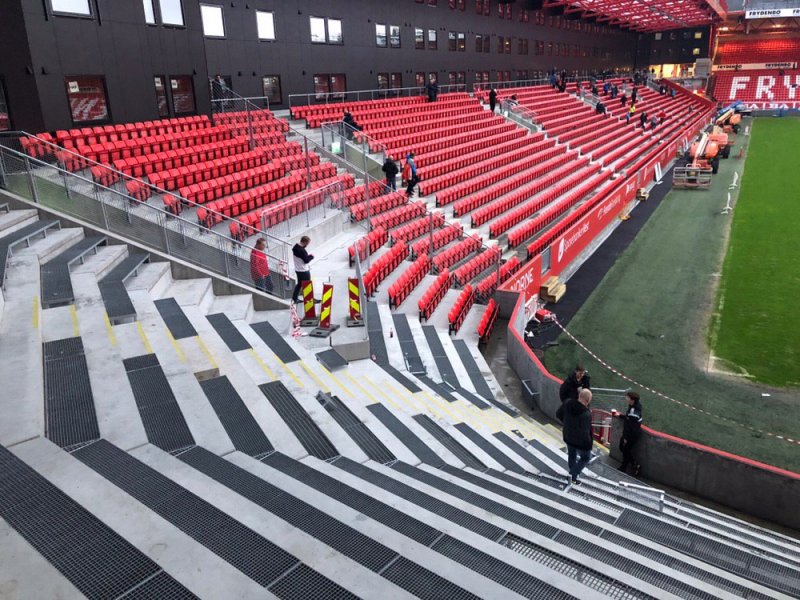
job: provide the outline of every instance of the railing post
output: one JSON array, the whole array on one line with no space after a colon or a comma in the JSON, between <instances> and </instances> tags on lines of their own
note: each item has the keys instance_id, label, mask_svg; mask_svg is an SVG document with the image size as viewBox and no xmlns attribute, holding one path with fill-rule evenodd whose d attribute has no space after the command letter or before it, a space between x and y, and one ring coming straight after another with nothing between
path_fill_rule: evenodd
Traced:
<instances>
[{"instance_id":1,"label":"railing post","mask_svg":"<svg viewBox=\"0 0 800 600\"><path fill-rule=\"evenodd\" d=\"M169 238L168 234L165 220L162 213L158 211L158 217L157 221L162 230L164 236L165 244L165 252L171 255L169 243Z\"/></svg>"},{"instance_id":2,"label":"railing post","mask_svg":"<svg viewBox=\"0 0 800 600\"><path fill-rule=\"evenodd\" d=\"M306 166L307 174L307 189L311 189L311 168L309 155L308 144L308 138L304 136L304 149Z\"/></svg>"},{"instance_id":3,"label":"railing post","mask_svg":"<svg viewBox=\"0 0 800 600\"><path fill-rule=\"evenodd\" d=\"M230 254L225 247L226 241L221 234L218 238L218 244L222 253L223 253L225 265L225 276L230 278L230 271L229 260ZM231 247L235 249L235 241L231 240Z\"/></svg>"},{"instance_id":4,"label":"railing post","mask_svg":"<svg viewBox=\"0 0 800 600\"><path fill-rule=\"evenodd\" d=\"M249 104L245 100L245 106L246 110L248 131L250 150L255 150L255 143Z\"/></svg>"},{"instance_id":5,"label":"railing post","mask_svg":"<svg viewBox=\"0 0 800 600\"><path fill-rule=\"evenodd\" d=\"M430 252L430 256L434 256L434 225L433 212L429 212L429 232Z\"/></svg>"},{"instance_id":6,"label":"railing post","mask_svg":"<svg viewBox=\"0 0 800 600\"><path fill-rule=\"evenodd\" d=\"M99 192L98 185L94 183L93 188L96 201L100 204L103 217L104 227L108 230L110 230L108 220L107 212L105 204Z\"/></svg>"},{"instance_id":7,"label":"railing post","mask_svg":"<svg viewBox=\"0 0 800 600\"><path fill-rule=\"evenodd\" d=\"M310 225L310 204L309 202L310 194L306 194L305 201L306 226L307 227L311 226Z\"/></svg>"},{"instance_id":8,"label":"railing post","mask_svg":"<svg viewBox=\"0 0 800 600\"><path fill-rule=\"evenodd\" d=\"M36 186L34 177L32 171L30 160L26 155L25 158L25 166L28 174L31 187L32 199L34 202L39 203L38 192Z\"/></svg>"}]
</instances>

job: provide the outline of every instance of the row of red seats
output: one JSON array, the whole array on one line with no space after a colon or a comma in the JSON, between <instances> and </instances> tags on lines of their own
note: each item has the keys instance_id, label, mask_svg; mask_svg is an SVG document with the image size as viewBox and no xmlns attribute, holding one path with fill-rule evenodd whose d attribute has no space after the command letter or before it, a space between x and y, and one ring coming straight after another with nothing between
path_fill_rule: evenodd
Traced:
<instances>
[{"instance_id":1,"label":"row of red seats","mask_svg":"<svg viewBox=\"0 0 800 600\"><path fill-rule=\"evenodd\" d=\"M484 344L488 343L499 313L499 308L493 297L489 301L485 311L479 322L477 329L480 344Z\"/></svg>"},{"instance_id":2,"label":"row of red seats","mask_svg":"<svg viewBox=\"0 0 800 600\"><path fill-rule=\"evenodd\" d=\"M215 124L239 125L243 123L260 124L268 123L279 130L285 132L289 130L289 124L275 117L273 113L265 109L261 110L243 111L239 111L220 113L214 114L214 120Z\"/></svg>"},{"instance_id":3,"label":"row of red seats","mask_svg":"<svg viewBox=\"0 0 800 600\"><path fill-rule=\"evenodd\" d=\"M368 136L373 139L382 140L389 136L398 136L398 139L408 135L426 132L430 132L431 123L427 122L423 124L412 124L408 125L403 128L403 134L398 134L396 127L382 127L382 126L370 128L367 132L353 132L355 140L359 142L364 138ZM449 118L445 121L451 128L459 125L463 126L486 119L486 115L479 112L474 112L454 118ZM378 151L379 147L376 145L370 147L374 151Z\"/></svg>"},{"instance_id":4,"label":"row of red seats","mask_svg":"<svg viewBox=\"0 0 800 600\"><path fill-rule=\"evenodd\" d=\"M461 100L456 101L431 103L422 104L401 112L390 112L383 109L365 111L357 110L350 110L358 124L366 128L383 124L389 119L396 124L401 125L421 120L429 120L424 117L433 115L437 117L445 113L449 116L454 116L458 112L464 112L472 102ZM340 120L343 115L343 110L322 115L306 116L306 120L308 128L317 128L327 122Z\"/></svg>"},{"instance_id":5,"label":"row of red seats","mask_svg":"<svg viewBox=\"0 0 800 600\"><path fill-rule=\"evenodd\" d=\"M286 174L286 167L268 164L250 169L235 172L231 174L192 184L179 188L179 194L184 198L194 203L203 204L223 197L277 180ZM317 168L313 166L312 171ZM322 176L332 176L328 174Z\"/></svg>"},{"instance_id":6,"label":"row of red seats","mask_svg":"<svg viewBox=\"0 0 800 600\"><path fill-rule=\"evenodd\" d=\"M424 180L419 185L422 194L427 195L452 186L455 192L451 194L451 189L446 189L437 194L437 205L445 205L459 198L463 193L459 192L460 186L459 182L467 183L476 177L507 165L515 165L520 169L536 154L544 149L552 147L555 143L554 139L542 140L543 133L533 133L526 138L526 145L522 145L516 152L507 152L501 145L497 149L496 155L484 159L484 150L464 155L460 161L450 161L454 169L441 175Z\"/></svg>"},{"instance_id":7,"label":"row of red seats","mask_svg":"<svg viewBox=\"0 0 800 600\"><path fill-rule=\"evenodd\" d=\"M490 267L500 261L501 251L499 247L491 247L469 260L454 271L454 277L457 284L465 284Z\"/></svg>"},{"instance_id":8,"label":"row of red seats","mask_svg":"<svg viewBox=\"0 0 800 600\"><path fill-rule=\"evenodd\" d=\"M480 249L482 242L482 238L477 235L467 236L467 237L437 254L433 258L433 264L434 268L437 272L441 272Z\"/></svg>"},{"instance_id":9,"label":"row of red seats","mask_svg":"<svg viewBox=\"0 0 800 600\"><path fill-rule=\"evenodd\" d=\"M349 265L352 267L355 263L355 258L357 251L360 261L366 260L367 256L367 251L372 254L385 244L388 240L388 232L384 229L379 227L372 230L364 237L356 241L356 243L348 248L349 260Z\"/></svg>"},{"instance_id":10,"label":"row of red seats","mask_svg":"<svg viewBox=\"0 0 800 600\"><path fill-rule=\"evenodd\" d=\"M515 127L513 129L505 132L493 134L482 138L478 141L469 141L445 148L428 154L416 156L415 159L418 168L421 168L450 159L461 158L464 154L478 150L491 148L505 142L523 139L527 136L527 131L521 128Z\"/></svg>"},{"instance_id":11,"label":"row of red seats","mask_svg":"<svg viewBox=\"0 0 800 600\"><path fill-rule=\"evenodd\" d=\"M421 321L429 319L452 285L452 274L445 268L436 278L429 288L423 294L421 298L418 302L419 316Z\"/></svg>"},{"instance_id":12,"label":"row of red seats","mask_svg":"<svg viewBox=\"0 0 800 600\"><path fill-rule=\"evenodd\" d=\"M134 199L140 202L145 202L151 197L151 187L139 181L131 180L126 182L125 185L129 196Z\"/></svg>"},{"instance_id":13,"label":"row of red seats","mask_svg":"<svg viewBox=\"0 0 800 600\"><path fill-rule=\"evenodd\" d=\"M249 147L247 138L236 138L231 140L168 151L113 161L114 168L129 175L139 178L154 173L228 157L248 151Z\"/></svg>"},{"instance_id":14,"label":"row of red seats","mask_svg":"<svg viewBox=\"0 0 800 600\"><path fill-rule=\"evenodd\" d=\"M377 108L381 108L386 109L400 107L413 104L421 104L427 101L427 98L423 96L414 96L408 97L376 100L345 102L330 104L322 104L291 107L292 119L301 119L306 117L306 115L312 115L316 116L328 114L340 114L345 111L351 112L355 110Z\"/></svg>"},{"instance_id":15,"label":"row of red seats","mask_svg":"<svg viewBox=\"0 0 800 600\"><path fill-rule=\"evenodd\" d=\"M548 135L559 138L559 142L562 135L576 129L591 125L595 127L601 126L602 122L606 120L605 116L592 112L584 116L571 120L567 123L556 127L552 127L547 131Z\"/></svg>"},{"instance_id":16,"label":"row of red seats","mask_svg":"<svg viewBox=\"0 0 800 600\"><path fill-rule=\"evenodd\" d=\"M593 160L596 160L611 148L618 146L616 145L627 143L629 140L640 136L641 130L637 131L636 127L630 128L625 128L624 125L617 129L602 135L596 137L592 142L588 143L581 147L581 154L591 156ZM637 118L637 126L638 124L638 116Z\"/></svg>"},{"instance_id":17,"label":"row of red seats","mask_svg":"<svg viewBox=\"0 0 800 600\"><path fill-rule=\"evenodd\" d=\"M497 183L531 169L533 165L549 159L565 152L563 147L555 148L556 139L548 139L529 146L539 148L538 152L532 153L526 152L523 157L513 156L516 160L497 165L492 169L481 174L476 174L468 179L437 194L436 201L436 206L443 206L458 200L454 206L454 216L468 212L473 209L466 207L470 204L458 199L463 199L470 194L484 190L488 186Z\"/></svg>"},{"instance_id":18,"label":"row of red seats","mask_svg":"<svg viewBox=\"0 0 800 600\"><path fill-rule=\"evenodd\" d=\"M404 192L392 192L385 195L373 197L369 201L369 216L376 216L394 208L404 205L409 201ZM367 201L349 206L350 218L354 221L360 221L367 217Z\"/></svg>"},{"instance_id":19,"label":"row of red seats","mask_svg":"<svg viewBox=\"0 0 800 600\"><path fill-rule=\"evenodd\" d=\"M199 162L186 166L173 168L149 174L148 179L153 186L169 191L210 179L225 176L242 170L255 168L269 163L269 155L259 149L247 152L205 162Z\"/></svg>"},{"instance_id":20,"label":"row of red seats","mask_svg":"<svg viewBox=\"0 0 800 600\"><path fill-rule=\"evenodd\" d=\"M486 148L484 148L446 160L441 160L435 164L418 169L418 175L422 178L421 189L427 190L424 186L427 179L447 173L454 174L457 178L461 179L461 175L458 171L463 165L481 161L487 161L501 153L511 153L514 157L518 151L531 143L530 136L523 136L504 143L496 143Z\"/></svg>"},{"instance_id":21,"label":"row of red seats","mask_svg":"<svg viewBox=\"0 0 800 600\"><path fill-rule=\"evenodd\" d=\"M465 113L465 111L473 110L477 112L479 110L484 111L478 105L468 102L461 106L440 110L444 107L432 105L426 105L435 109L433 110L422 110L412 113L405 113L389 116L385 114L378 114L373 118L366 118L353 115L357 122L367 131L374 126L379 126L384 125L389 118L398 126L421 122L430 124L445 119L454 118Z\"/></svg>"},{"instance_id":22,"label":"row of red seats","mask_svg":"<svg viewBox=\"0 0 800 600\"><path fill-rule=\"evenodd\" d=\"M529 217L568 190L570 186L579 182L585 171L580 171L589 161L585 158L579 158L572 164L564 165L548 175L514 192L479 209L472 214L472 221L475 227L499 216L497 220L491 223L489 230L492 237L497 237L518 223ZM515 206L519 206L514 211L507 212ZM596 165L595 171L601 167ZM568 173L574 173L571 177Z\"/></svg>"},{"instance_id":23,"label":"row of red seats","mask_svg":"<svg viewBox=\"0 0 800 600\"><path fill-rule=\"evenodd\" d=\"M517 256L513 256L502 264L499 269L499 273L495 271L479 281L475 287L478 298L487 298L494 294L498 287L498 274L499 276L499 284L503 283L513 275L522 265Z\"/></svg>"},{"instance_id":24,"label":"row of red seats","mask_svg":"<svg viewBox=\"0 0 800 600\"><path fill-rule=\"evenodd\" d=\"M424 215L426 211L426 205L422 200L414 203L410 203L377 216L370 219L370 228L382 227L388 229L398 226L407 222L414 218Z\"/></svg>"},{"instance_id":25,"label":"row of red seats","mask_svg":"<svg viewBox=\"0 0 800 600\"><path fill-rule=\"evenodd\" d=\"M458 332L475 301L475 294L471 285L467 284L458 296L454 305L448 313L449 330L450 334Z\"/></svg>"},{"instance_id":26,"label":"row of red seats","mask_svg":"<svg viewBox=\"0 0 800 600\"><path fill-rule=\"evenodd\" d=\"M95 165L90 167L90 172L94 181L106 187L111 187L121 179L120 174L116 171L109 168L103 165Z\"/></svg>"},{"instance_id":27,"label":"row of red seats","mask_svg":"<svg viewBox=\"0 0 800 600\"><path fill-rule=\"evenodd\" d=\"M573 184L578 184L581 180L586 179L583 183L572 188L566 196L523 225L508 233L508 248L514 248L537 233L542 229L559 218L579 201L594 190L611 176L611 171L601 171L588 179L584 178L594 170L599 170L599 164L589 167L589 173L583 174L575 180Z\"/></svg>"},{"instance_id":28,"label":"row of red seats","mask_svg":"<svg viewBox=\"0 0 800 600\"><path fill-rule=\"evenodd\" d=\"M596 155L597 159L605 166L611 166L612 170L617 171L633 158L628 153L634 154L641 149L642 143L649 143L654 137L648 129L646 134L642 135L637 132L637 135L625 143L619 146L611 148L601 155L599 149Z\"/></svg>"},{"instance_id":29,"label":"row of red seats","mask_svg":"<svg viewBox=\"0 0 800 600\"><path fill-rule=\"evenodd\" d=\"M344 205L340 208L342 208L366 201L365 192L365 185L360 185L346 191L343 199ZM387 191L387 187L383 181L374 181L368 184L369 194L369 198L374 198L379 196Z\"/></svg>"},{"instance_id":30,"label":"row of red seats","mask_svg":"<svg viewBox=\"0 0 800 600\"><path fill-rule=\"evenodd\" d=\"M403 241L408 243L422 235L430 232L431 226L436 230L444 225L444 217L442 213L436 212L434 213L429 213L424 217L410 222L395 229L390 232L390 238L392 242Z\"/></svg>"},{"instance_id":31,"label":"row of red seats","mask_svg":"<svg viewBox=\"0 0 800 600\"><path fill-rule=\"evenodd\" d=\"M426 275L430 267L430 263L427 255L421 255L404 271L396 281L389 286L388 291L390 307L399 307L402 303L413 291Z\"/></svg>"},{"instance_id":32,"label":"row of red seats","mask_svg":"<svg viewBox=\"0 0 800 600\"><path fill-rule=\"evenodd\" d=\"M57 149L54 138L47 132L31 136L24 136L19 138L23 151L33 158L41 158L53 154Z\"/></svg>"},{"instance_id":33,"label":"row of red seats","mask_svg":"<svg viewBox=\"0 0 800 600\"><path fill-rule=\"evenodd\" d=\"M434 232L432 237L433 239L433 249L434 251L444 246L463 235L463 226L458 221ZM418 256L421 254L431 253L431 240L429 236L415 242L412 246L412 256Z\"/></svg>"},{"instance_id":34,"label":"row of red seats","mask_svg":"<svg viewBox=\"0 0 800 600\"><path fill-rule=\"evenodd\" d=\"M65 148L75 148L82 145L90 145L100 143L134 139L151 136L185 132L207 128L212 125L206 115L194 116L123 124L109 125L57 131L55 138L57 144Z\"/></svg>"},{"instance_id":35,"label":"row of red seats","mask_svg":"<svg viewBox=\"0 0 800 600\"><path fill-rule=\"evenodd\" d=\"M574 151L564 152L563 147L553 148L548 154L554 155L536 166L511 177L506 178L454 204L454 215L462 215L468 212L475 210L471 220L474 228L505 211L499 210L502 206L511 207L503 202L488 204L506 194L516 190L515 195L521 198L526 194L532 196L557 181L561 173L568 171L561 169L576 159L577 155Z\"/></svg>"},{"instance_id":36,"label":"row of red seats","mask_svg":"<svg viewBox=\"0 0 800 600\"><path fill-rule=\"evenodd\" d=\"M451 147L456 144L460 145L518 129L515 124L509 123L500 117L487 117L476 126L465 129L456 129L452 127L448 127L438 135L426 141L422 141L423 134L412 135L408 141L381 140L389 153L399 156L406 156L408 152L413 152L418 156L427 154Z\"/></svg>"},{"instance_id":37,"label":"row of red seats","mask_svg":"<svg viewBox=\"0 0 800 600\"><path fill-rule=\"evenodd\" d=\"M284 139L284 130L280 125L281 121L275 121L271 122L266 122L247 124L248 123L232 124L223 125L235 136L244 135L256 135L267 139L271 138Z\"/></svg>"},{"instance_id":38,"label":"row of red seats","mask_svg":"<svg viewBox=\"0 0 800 600\"><path fill-rule=\"evenodd\" d=\"M291 194L296 193L304 189L307 182L305 174L300 172L294 172L276 181L240 192L220 200L215 200L207 204L208 211L228 217L235 217L274 202ZM198 211L199 216L202 206ZM220 221L216 220L214 224Z\"/></svg>"},{"instance_id":39,"label":"row of red seats","mask_svg":"<svg viewBox=\"0 0 800 600\"><path fill-rule=\"evenodd\" d=\"M568 143L571 148L578 148L600 136L619 129L620 123L614 120L608 120L607 124L597 127L593 124L570 132L559 137L559 142Z\"/></svg>"},{"instance_id":40,"label":"row of red seats","mask_svg":"<svg viewBox=\"0 0 800 600\"><path fill-rule=\"evenodd\" d=\"M464 124L482 121L489 123L493 122L500 117L493 117L485 111L474 111L455 118L445 118L438 120L429 120L424 124L412 125L399 131L395 128L387 127L383 124L382 126L371 128L366 132L369 136L380 140L387 146L403 142L419 144L446 136L452 132L456 124ZM356 139L363 132L354 132Z\"/></svg>"},{"instance_id":41,"label":"row of red seats","mask_svg":"<svg viewBox=\"0 0 800 600\"><path fill-rule=\"evenodd\" d=\"M781 38L777 39L762 39L734 40L730 41L720 40L715 60L719 64L771 63L776 62L796 61L800 54L800 38Z\"/></svg>"},{"instance_id":42,"label":"row of red seats","mask_svg":"<svg viewBox=\"0 0 800 600\"><path fill-rule=\"evenodd\" d=\"M407 258L408 254L408 247L404 242L400 242L393 246L384 254L373 261L371 266L363 276L363 280L366 294L370 296L374 294L379 284Z\"/></svg>"}]
</instances>

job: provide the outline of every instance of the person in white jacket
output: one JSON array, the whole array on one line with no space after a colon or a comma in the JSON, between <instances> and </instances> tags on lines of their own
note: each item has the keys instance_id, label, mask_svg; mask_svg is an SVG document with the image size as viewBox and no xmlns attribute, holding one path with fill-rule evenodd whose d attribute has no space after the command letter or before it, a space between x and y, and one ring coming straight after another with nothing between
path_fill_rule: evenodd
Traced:
<instances>
[{"instance_id":1,"label":"person in white jacket","mask_svg":"<svg viewBox=\"0 0 800 600\"><path fill-rule=\"evenodd\" d=\"M306 249L310 243L310 238L307 236L303 236L299 243L295 244L292 250L294 267L297 278L297 283L293 291L292 300L295 303L302 301L299 297L303 282L311 280L309 264L314 258Z\"/></svg>"}]
</instances>

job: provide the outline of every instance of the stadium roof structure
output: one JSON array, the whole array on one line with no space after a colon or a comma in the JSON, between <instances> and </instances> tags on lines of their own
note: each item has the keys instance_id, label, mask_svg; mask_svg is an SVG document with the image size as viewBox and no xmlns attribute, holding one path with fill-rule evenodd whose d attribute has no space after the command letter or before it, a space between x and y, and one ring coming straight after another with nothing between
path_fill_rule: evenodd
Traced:
<instances>
[{"instance_id":1,"label":"stadium roof structure","mask_svg":"<svg viewBox=\"0 0 800 600\"><path fill-rule=\"evenodd\" d=\"M576 14L582 18L595 18L598 22L630 29L641 32L653 32L679 28L703 26L724 19L727 13L726 0L545 0L544 8L564 7L564 15Z\"/></svg>"}]
</instances>

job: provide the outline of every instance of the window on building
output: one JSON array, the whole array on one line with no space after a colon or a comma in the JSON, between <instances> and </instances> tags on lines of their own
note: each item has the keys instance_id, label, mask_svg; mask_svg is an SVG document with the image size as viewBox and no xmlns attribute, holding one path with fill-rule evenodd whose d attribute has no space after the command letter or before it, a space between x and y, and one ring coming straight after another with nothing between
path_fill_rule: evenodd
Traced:
<instances>
[{"instance_id":1,"label":"window on building","mask_svg":"<svg viewBox=\"0 0 800 600\"><path fill-rule=\"evenodd\" d=\"M434 50L438 48L438 42L437 31L434 29L428 29L428 49L432 49Z\"/></svg>"},{"instance_id":2,"label":"window on building","mask_svg":"<svg viewBox=\"0 0 800 600\"><path fill-rule=\"evenodd\" d=\"M506 37L504 41L504 53L507 54L511 54L511 50L512 38L510 37Z\"/></svg>"},{"instance_id":3,"label":"window on building","mask_svg":"<svg viewBox=\"0 0 800 600\"><path fill-rule=\"evenodd\" d=\"M483 48L483 36L480 34L476 34L475 39L475 50L477 53L481 53Z\"/></svg>"},{"instance_id":4,"label":"window on building","mask_svg":"<svg viewBox=\"0 0 800 600\"><path fill-rule=\"evenodd\" d=\"M389 25L389 46L392 48L401 48L401 43L400 26L394 25Z\"/></svg>"},{"instance_id":5,"label":"window on building","mask_svg":"<svg viewBox=\"0 0 800 600\"><path fill-rule=\"evenodd\" d=\"M314 91L318 100L325 99L327 95L331 99L343 99L346 91L346 78L344 74L316 74L314 77Z\"/></svg>"},{"instance_id":6,"label":"window on building","mask_svg":"<svg viewBox=\"0 0 800 600\"><path fill-rule=\"evenodd\" d=\"M454 32L448 32L448 50L451 51L456 51L457 49L457 44L456 33Z\"/></svg>"},{"instance_id":7,"label":"window on building","mask_svg":"<svg viewBox=\"0 0 800 600\"><path fill-rule=\"evenodd\" d=\"M529 40L526 38L518 40L518 53L524 55L529 55Z\"/></svg>"},{"instance_id":8,"label":"window on building","mask_svg":"<svg viewBox=\"0 0 800 600\"><path fill-rule=\"evenodd\" d=\"M337 19L320 17L310 17L311 39L312 43L318 43L341 44L343 41L341 20Z\"/></svg>"},{"instance_id":9,"label":"window on building","mask_svg":"<svg viewBox=\"0 0 800 600\"><path fill-rule=\"evenodd\" d=\"M424 29L420 28L415 28L415 49L425 49L425 34Z\"/></svg>"},{"instance_id":10,"label":"window on building","mask_svg":"<svg viewBox=\"0 0 800 600\"><path fill-rule=\"evenodd\" d=\"M256 11L257 32L259 40L272 41L276 40L274 22L274 13L266 11Z\"/></svg>"},{"instance_id":11,"label":"window on building","mask_svg":"<svg viewBox=\"0 0 800 600\"><path fill-rule=\"evenodd\" d=\"M89 123L105 121L109 120L109 111L104 76L74 76L65 78L66 89L73 123Z\"/></svg>"},{"instance_id":12,"label":"window on building","mask_svg":"<svg viewBox=\"0 0 800 600\"><path fill-rule=\"evenodd\" d=\"M193 81L192 76L174 76L170 77L170 85L172 97L173 112L176 116L196 113Z\"/></svg>"},{"instance_id":13,"label":"window on building","mask_svg":"<svg viewBox=\"0 0 800 600\"><path fill-rule=\"evenodd\" d=\"M425 86L426 82L426 74L423 72L417 72L415 75L415 83L416 87L421 87Z\"/></svg>"},{"instance_id":14,"label":"window on building","mask_svg":"<svg viewBox=\"0 0 800 600\"><path fill-rule=\"evenodd\" d=\"M376 34L376 43L378 47L387 47L387 28L385 24L375 24Z\"/></svg>"},{"instance_id":15,"label":"window on building","mask_svg":"<svg viewBox=\"0 0 800 600\"><path fill-rule=\"evenodd\" d=\"M148 24L156 24L155 14L153 0L142 0L145 18L145 22Z\"/></svg>"},{"instance_id":16,"label":"window on building","mask_svg":"<svg viewBox=\"0 0 800 600\"><path fill-rule=\"evenodd\" d=\"M377 78L377 89L384 90L389 88L389 73L378 73Z\"/></svg>"},{"instance_id":17,"label":"window on building","mask_svg":"<svg viewBox=\"0 0 800 600\"><path fill-rule=\"evenodd\" d=\"M455 72L449 72L448 75L448 81L449 85L456 85L457 81L457 73Z\"/></svg>"},{"instance_id":18,"label":"window on building","mask_svg":"<svg viewBox=\"0 0 800 600\"><path fill-rule=\"evenodd\" d=\"M390 85L392 89L397 89L402 88L402 73L398 72L392 72L390 79Z\"/></svg>"},{"instance_id":19,"label":"window on building","mask_svg":"<svg viewBox=\"0 0 800 600\"><path fill-rule=\"evenodd\" d=\"M204 36L209 37L224 38L225 34L223 13L223 9L221 5L200 4L200 10Z\"/></svg>"},{"instance_id":20,"label":"window on building","mask_svg":"<svg viewBox=\"0 0 800 600\"><path fill-rule=\"evenodd\" d=\"M700 48L693 48L692 53L693 56L699 56L700 54Z\"/></svg>"},{"instance_id":21,"label":"window on building","mask_svg":"<svg viewBox=\"0 0 800 600\"><path fill-rule=\"evenodd\" d=\"M702 39L703 35L703 33L699 31L694 33L694 39Z\"/></svg>"},{"instance_id":22,"label":"window on building","mask_svg":"<svg viewBox=\"0 0 800 600\"><path fill-rule=\"evenodd\" d=\"M464 52L466 49L466 34L463 32L457 32L457 45L458 51Z\"/></svg>"},{"instance_id":23,"label":"window on building","mask_svg":"<svg viewBox=\"0 0 800 600\"><path fill-rule=\"evenodd\" d=\"M662 39L662 32L656 32L654 35L654 40L659 41Z\"/></svg>"},{"instance_id":24,"label":"window on building","mask_svg":"<svg viewBox=\"0 0 800 600\"><path fill-rule=\"evenodd\" d=\"M282 103L282 95L280 79L279 75L269 75L262 78L263 95L268 101L270 105Z\"/></svg>"},{"instance_id":25,"label":"window on building","mask_svg":"<svg viewBox=\"0 0 800 600\"><path fill-rule=\"evenodd\" d=\"M502 54L503 53L505 37L503 36L498 36L497 39L497 52Z\"/></svg>"},{"instance_id":26,"label":"window on building","mask_svg":"<svg viewBox=\"0 0 800 600\"><path fill-rule=\"evenodd\" d=\"M0 131L5 131L11 128L8 105L4 82L0 78Z\"/></svg>"},{"instance_id":27,"label":"window on building","mask_svg":"<svg viewBox=\"0 0 800 600\"><path fill-rule=\"evenodd\" d=\"M69 15L92 16L89 0L51 0L51 7L53 12Z\"/></svg>"},{"instance_id":28,"label":"window on building","mask_svg":"<svg viewBox=\"0 0 800 600\"><path fill-rule=\"evenodd\" d=\"M180 26L184 26L184 21L181 0L159 0L159 5L162 23L166 25Z\"/></svg>"},{"instance_id":29,"label":"window on building","mask_svg":"<svg viewBox=\"0 0 800 600\"><path fill-rule=\"evenodd\" d=\"M165 78L164 76L159 75L154 77L154 84L157 103L157 109L159 117L164 118L169 117L169 110L168 101Z\"/></svg>"}]
</instances>

